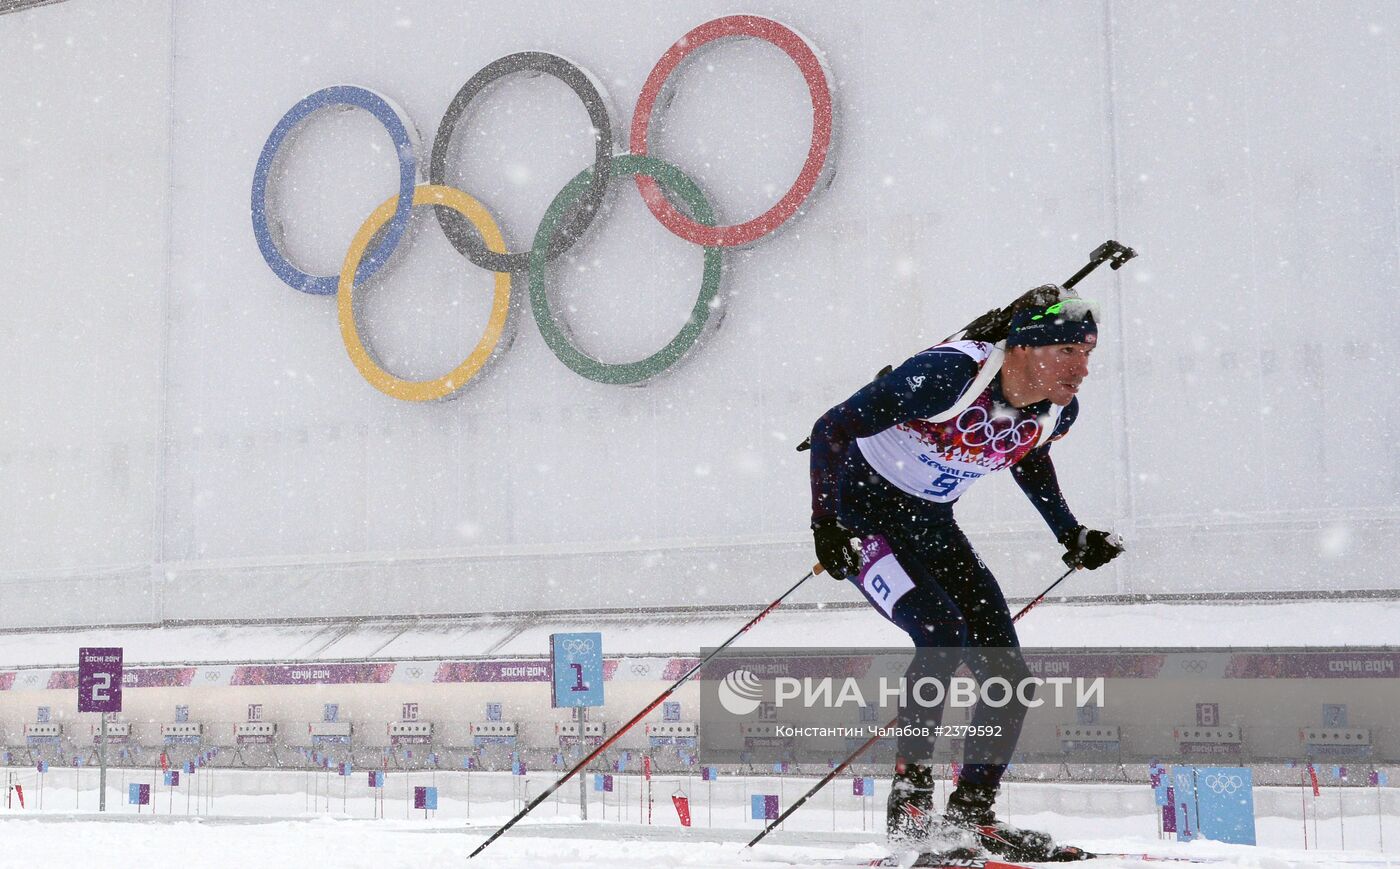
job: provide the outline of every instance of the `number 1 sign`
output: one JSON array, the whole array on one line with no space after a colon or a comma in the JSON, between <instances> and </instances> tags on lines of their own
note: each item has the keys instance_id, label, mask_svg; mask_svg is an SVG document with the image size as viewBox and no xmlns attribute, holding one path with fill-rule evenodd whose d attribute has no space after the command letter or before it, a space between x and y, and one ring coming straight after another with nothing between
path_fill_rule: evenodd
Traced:
<instances>
[{"instance_id":1,"label":"number 1 sign","mask_svg":"<svg viewBox=\"0 0 1400 869\"><path fill-rule=\"evenodd\" d=\"M118 712L122 710L122 686L123 648L108 648L84 647L79 650L78 708L80 712L96 712L103 713Z\"/></svg>"},{"instance_id":2,"label":"number 1 sign","mask_svg":"<svg viewBox=\"0 0 1400 869\"><path fill-rule=\"evenodd\" d=\"M604 702L604 673L600 632L586 633L559 633L550 635L552 670L552 704L553 708L602 706Z\"/></svg>"}]
</instances>

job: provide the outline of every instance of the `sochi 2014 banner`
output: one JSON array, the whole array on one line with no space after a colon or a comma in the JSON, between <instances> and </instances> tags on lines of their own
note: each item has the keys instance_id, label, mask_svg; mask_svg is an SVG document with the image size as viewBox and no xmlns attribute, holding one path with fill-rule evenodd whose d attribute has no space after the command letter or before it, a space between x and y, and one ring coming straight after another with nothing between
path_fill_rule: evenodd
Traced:
<instances>
[{"instance_id":1,"label":"sochi 2014 banner","mask_svg":"<svg viewBox=\"0 0 1400 869\"><path fill-rule=\"evenodd\" d=\"M1274 680L1298 683L1316 680L1393 682L1400 673L1400 653L1391 649L1229 650L1193 649L1106 649L1090 650L1021 649L1026 669L1033 677L1165 682L1182 679L1214 679L1236 684ZM326 684L551 682L550 660L543 658L496 659L346 663L236 664L172 667L126 667L122 681L123 689L168 687ZM904 673L914 653L909 649L850 650L790 649L727 652L705 668L704 678L721 679L729 672L742 669L762 678L873 678ZM604 660L604 678L609 681L673 681L698 664L700 657L619 656ZM0 671L0 691L74 689L77 685L77 669L32 669Z\"/></svg>"}]
</instances>

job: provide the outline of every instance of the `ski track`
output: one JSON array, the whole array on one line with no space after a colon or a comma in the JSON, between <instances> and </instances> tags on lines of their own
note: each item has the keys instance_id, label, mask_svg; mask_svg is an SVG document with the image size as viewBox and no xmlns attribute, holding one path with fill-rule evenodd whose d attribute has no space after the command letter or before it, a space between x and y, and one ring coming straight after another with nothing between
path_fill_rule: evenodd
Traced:
<instances>
[{"instance_id":1,"label":"ski track","mask_svg":"<svg viewBox=\"0 0 1400 869\"><path fill-rule=\"evenodd\" d=\"M168 862L173 853L209 869L258 867L301 869L312 866L376 869L454 864L487 867L607 867L611 869L638 867L767 867L865 865L890 853L872 834L780 833L750 851L743 846L753 831L736 829L679 829L610 822L522 823L468 865L465 858L495 827L484 820L466 828L459 822L348 819L327 817L296 819L146 817L78 815L17 816L0 814L1 867L78 866L95 862L111 869L143 869ZM1301 869L1305 867L1398 867L1400 861L1375 852L1307 851L1203 842L1181 843L1121 837L1079 840L1079 844L1100 852L1141 853L1191 859L1190 863L1114 856L1094 860L1085 867L1143 869L1193 865L1263 869Z\"/></svg>"}]
</instances>

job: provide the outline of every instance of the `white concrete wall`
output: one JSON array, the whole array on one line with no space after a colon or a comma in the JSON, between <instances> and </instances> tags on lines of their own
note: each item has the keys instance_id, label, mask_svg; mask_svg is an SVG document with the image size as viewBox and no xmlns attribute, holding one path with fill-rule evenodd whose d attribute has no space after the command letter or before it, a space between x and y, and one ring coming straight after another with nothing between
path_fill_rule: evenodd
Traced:
<instances>
[{"instance_id":1,"label":"white concrete wall","mask_svg":"<svg viewBox=\"0 0 1400 869\"><path fill-rule=\"evenodd\" d=\"M171 190L170 91L172 56L169 4L133 3L117 8L76 1L0 17L0 218L0 257L6 264L0 287L5 313L0 319L0 393L5 397L0 437L0 621L7 625L140 620L153 612L151 574L159 556L161 487L157 449L163 409Z\"/></svg>"},{"instance_id":2,"label":"white concrete wall","mask_svg":"<svg viewBox=\"0 0 1400 869\"><path fill-rule=\"evenodd\" d=\"M690 28L733 9L702 1L632 12L633 6L302 3L272 11L201 2L107 5L77 0L0 18L1 103L0 242L8 316L0 319L0 626L720 603L771 600L808 565L806 456L791 452L815 417L870 376L1027 287L1068 276L1092 247L1111 235L1139 248L1141 260L1082 285L1109 313L1077 431L1055 450L1063 484L1081 520L1127 533L1133 555L1064 589L1068 593L1393 588L1400 464L1386 434L1395 414L1397 237L1395 79L1400 10L1376 3L1328 13L1306 4L1227 10L1212 4L872 4L856 12L776 1L747 7L802 31L822 52L833 77L838 121L831 184L778 236L724 255L724 325L673 373L640 389L598 385L567 371L545 347L516 278L515 342L457 400L421 406L387 398L360 379L341 345L333 300L293 292L261 260L249 225L248 198L256 158L275 121L302 96L333 83L357 83L394 98L428 144L453 93L480 67L514 50L553 50L588 68L607 88L620 152L640 85L662 52ZM676 75L677 95L653 126L653 150L694 176L728 223L758 214L795 178L808 142L806 91L794 66L771 46L747 40L718 46ZM628 184L614 184L606 213L553 275L584 344L612 361L639 357L662 345L684 319L698 285L700 252L659 226ZM515 76L484 95L458 133L451 180L490 206L514 250L527 244L548 201L588 160L584 112L555 81ZM317 115L286 155L276 187L289 252L313 271L334 272L366 213L395 190L393 157L367 114ZM360 322L382 356L419 378L450 368L478 336L492 277L462 262L427 218L367 300ZM969 530L1011 595L1033 594L1054 573L1056 548L1010 479L984 481L961 509ZM845 599L846 589L825 584L803 594Z\"/></svg>"}]
</instances>

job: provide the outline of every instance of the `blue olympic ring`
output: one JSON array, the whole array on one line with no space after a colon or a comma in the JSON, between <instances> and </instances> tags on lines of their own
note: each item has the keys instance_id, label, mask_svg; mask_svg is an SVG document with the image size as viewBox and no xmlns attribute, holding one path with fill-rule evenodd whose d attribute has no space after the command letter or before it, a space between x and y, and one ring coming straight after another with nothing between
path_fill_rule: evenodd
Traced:
<instances>
[{"instance_id":1,"label":"blue olympic ring","mask_svg":"<svg viewBox=\"0 0 1400 869\"><path fill-rule=\"evenodd\" d=\"M280 146L295 127L316 111L339 105L365 109L382 124L393 142L400 166L400 186L397 206L377 246L368 253L357 270L355 283L368 279L385 264L408 228L414 192L419 179L416 134L406 115L394 104L372 91L354 85L336 85L319 90L302 99L282 117L263 146L254 175L251 206L254 234L263 257L279 278L297 290L316 295L336 295L340 275L314 275L297 268L279 250L268 225L266 205L266 192L269 174Z\"/></svg>"}]
</instances>

